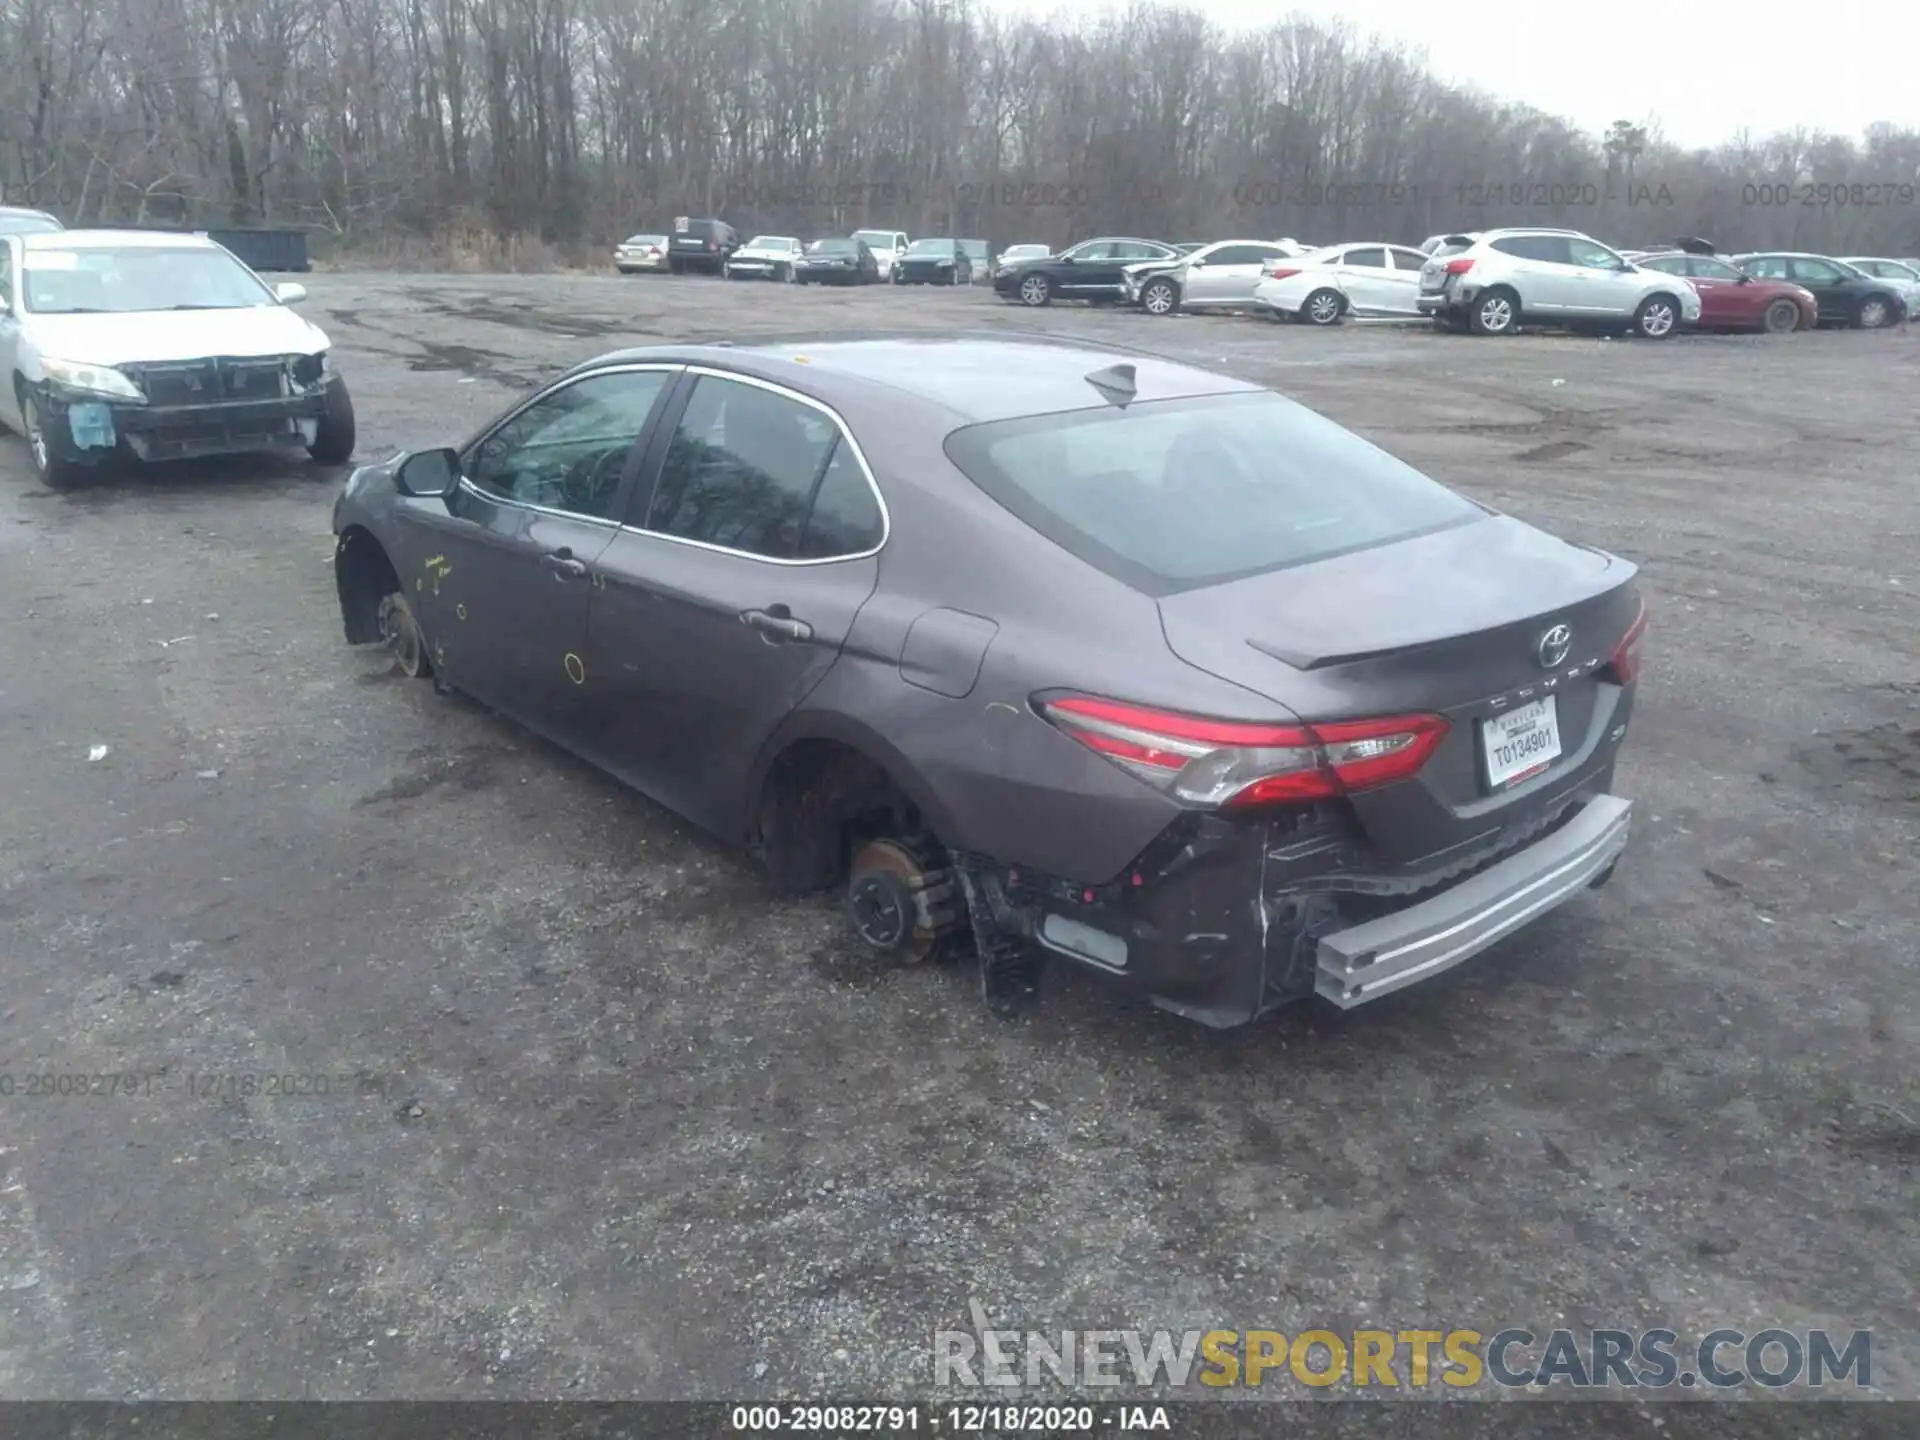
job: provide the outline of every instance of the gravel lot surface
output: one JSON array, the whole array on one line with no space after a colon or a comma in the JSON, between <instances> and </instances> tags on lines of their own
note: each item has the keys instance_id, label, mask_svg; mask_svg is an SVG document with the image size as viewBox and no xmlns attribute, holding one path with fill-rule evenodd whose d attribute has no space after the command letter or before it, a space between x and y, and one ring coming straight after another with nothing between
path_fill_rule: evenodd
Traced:
<instances>
[{"instance_id":1,"label":"gravel lot surface","mask_svg":"<svg viewBox=\"0 0 1920 1440\"><path fill-rule=\"evenodd\" d=\"M749 865L590 768L341 641L327 518L341 475L248 460L128 474L69 497L39 488L17 437L0 448L0 1396L755 1397L928 1391L934 1330L967 1327L970 1297L998 1324L1024 1328L1605 1327L1873 1328L1876 1387L1918 1396L1920 822L1920 331L1636 342L1531 335L1488 341L1378 325L1327 332L1243 320L1007 307L976 290L830 292L692 279L313 275L304 312L329 329L359 407L362 458L462 438L511 397L565 365L630 341L871 327L1035 327L1136 343L1272 383L1483 501L1640 562L1654 609L1645 680L1617 783L1639 802L1636 839L1614 883L1448 977L1346 1017L1313 1003L1228 1035L1206 1032L1066 974L1031 1020L995 1022L965 969L876 972L843 945L833 902L775 903ZM28 1093L46 1075L132 1076L119 1093Z\"/></svg>"}]
</instances>

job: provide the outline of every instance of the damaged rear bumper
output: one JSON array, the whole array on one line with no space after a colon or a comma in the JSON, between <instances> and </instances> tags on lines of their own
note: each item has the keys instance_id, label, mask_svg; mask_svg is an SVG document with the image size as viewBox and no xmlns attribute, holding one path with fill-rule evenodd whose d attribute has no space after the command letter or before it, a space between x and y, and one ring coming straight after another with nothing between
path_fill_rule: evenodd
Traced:
<instances>
[{"instance_id":1,"label":"damaged rear bumper","mask_svg":"<svg viewBox=\"0 0 1920 1440\"><path fill-rule=\"evenodd\" d=\"M1308 813L1257 824L1199 817L1172 830L1110 884L1090 888L976 860L962 867L970 886L986 895L998 930L1104 973L1175 1014L1218 1029L1244 1024L1272 1009L1315 994L1348 1009L1450 970L1604 879L1627 843L1631 802L1610 794L1611 764L1579 777L1522 823L1485 845L1401 870L1382 870L1347 820Z\"/></svg>"},{"instance_id":2,"label":"damaged rear bumper","mask_svg":"<svg viewBox=\"0 0 1920 1440\"><path fill-rule=\"evenodd\" d=\"M1628 841L1632 802L1604 794L1587 803L1570 822L1505 859L1418 904L1317 938L1316 992L1344 1009L1363 1004L1450 969L1584 890L1619 858Z\"/></svg>"}]
</instances>

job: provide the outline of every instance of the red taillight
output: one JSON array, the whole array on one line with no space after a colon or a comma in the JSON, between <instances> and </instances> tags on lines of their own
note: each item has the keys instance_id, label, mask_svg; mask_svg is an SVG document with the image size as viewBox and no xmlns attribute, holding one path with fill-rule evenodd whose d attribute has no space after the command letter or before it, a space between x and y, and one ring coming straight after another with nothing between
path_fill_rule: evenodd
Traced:
<instances>
[{"instance_id":1,"label":"red taillight","mask_svg":"<svg viewBox=\"0 0 1920 1440\"><path fill-rule=\"evenodd\" d=\"M1269 272L1269 278L1276 280L1286 279L1301 273L1299 267L1290 267L1282 265L1275 265Z\"/></svg>"},{"instance_id":2,"label":"red taillight","mask_svg":"<svg viewBox=\"0 0 1920 1440\"><path fill-rule=\"evenodd\" d=\"M1608 667L1616 681L1622 685L1632 684L1637 678L1640 666L1639 650L1648 622L1648 612L1644 598L1640 602L1636 617L1612 654Z\"/></svg>"},{"instance_id":3,"label":"red taillight","mask_svg":"<svg viewBox=\"0 0 1920 1440\"><path fill-rule=\"evenodd\" d=\"M1460 258L1447 261L1445 265L1445 274L1452 276L1462 275L1470 271L1475 263L1472 258Z\"/></svg>"},{"instance_id":4,"label":"red taillight","mask_svg":"<svg viewBox=\"0 0 1920 1440\"><path fill-rule=\"evenodd\" d=\"M1078 741L1187 804L1204 807L1242 806L1331 799L1410 777L1424 765L1447 732L1449 723L1441 716L1426 714L1298 725L1266 725L1205 719L1089 697L1068 697L1039 703L1040 713Z\"/></svg>"}]
</instances>

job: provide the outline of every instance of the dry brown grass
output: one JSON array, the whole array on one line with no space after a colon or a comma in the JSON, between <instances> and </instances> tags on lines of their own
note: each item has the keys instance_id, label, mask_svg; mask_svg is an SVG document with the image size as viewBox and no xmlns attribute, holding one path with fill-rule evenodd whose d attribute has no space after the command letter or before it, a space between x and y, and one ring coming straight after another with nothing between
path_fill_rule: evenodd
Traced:
<instances>
[{"instance_id":1,"label":"dry brown grass","mask_svg":"<svg viewBox=\"0 0 1920 1440\"><path fill-rule=\"evenodd\" d=\"M546 274L587 269L604 269L607 261L598 248L581 245L562 246L525 234L502 235L486 224L469 218L448 223L430 234L399 232L325 251L314 260L316 270L373 270L398 272Z\"/></svg>"}]
</instances>

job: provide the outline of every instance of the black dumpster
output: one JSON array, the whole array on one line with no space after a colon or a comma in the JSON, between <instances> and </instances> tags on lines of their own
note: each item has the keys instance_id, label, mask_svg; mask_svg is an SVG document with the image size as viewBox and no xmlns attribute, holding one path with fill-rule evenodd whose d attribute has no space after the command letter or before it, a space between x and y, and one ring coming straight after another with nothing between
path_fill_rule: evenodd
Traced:
<instances>
[{"instance_id":1,"label":"black dumpster","mask_svg":"<svg viewBox=\"0 0 1920 1440\"><path fill-rule=\"evenodd\" d=\"M205 230L207 237L228 249L255 271L309 272L312 268L304 231L288 229L232 228Z\"/></svg>"}]
</instances>

